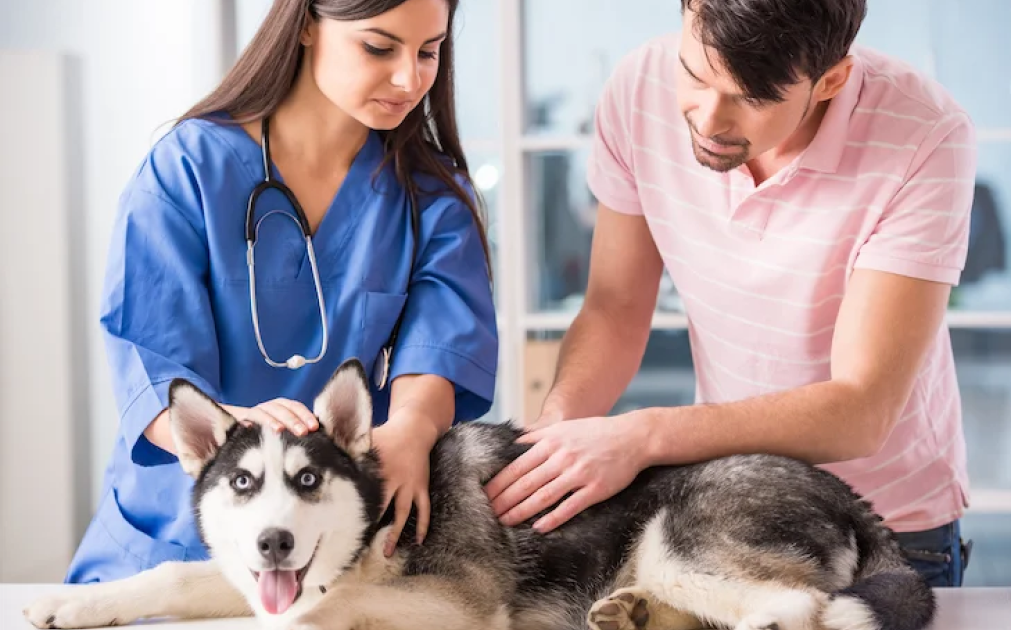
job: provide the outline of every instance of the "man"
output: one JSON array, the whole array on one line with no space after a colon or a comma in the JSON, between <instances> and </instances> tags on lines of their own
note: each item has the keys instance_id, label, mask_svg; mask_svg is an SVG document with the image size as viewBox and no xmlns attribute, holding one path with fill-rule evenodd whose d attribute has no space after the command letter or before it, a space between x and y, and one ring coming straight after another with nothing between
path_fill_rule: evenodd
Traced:
<instances>
[{"instance_id":1,"label":"man","mask_svg":"<svg viewBox=\"0 0 1011 630\"><path fill-rule=\"evenodd\" d=\"M950 287L957 282L965 259L976 163L974 131L967 115L941 88L895 60L852 45L866 11L865 0L682 0L683 27L680 36L654 39L625 57L610 78L598 106L588 183L599 201L586 302L563 341L556 379L536 423L521 440L534 446L488 484L487 491L504 523L516 524L562 501L534 524L549 531L590 505L617 493L647 465L695 462L736 453L770 452L804 459L835 472L866 497L899 535L912 563L935 585L961 585L965 555L958 524L967 504L967 478L958 389L945 316ZM634 375L644 352L663 266L667 267L685 303L697 380L698 404L686 407L645 409L604 419Z\"/></svg>"}]
</instances>

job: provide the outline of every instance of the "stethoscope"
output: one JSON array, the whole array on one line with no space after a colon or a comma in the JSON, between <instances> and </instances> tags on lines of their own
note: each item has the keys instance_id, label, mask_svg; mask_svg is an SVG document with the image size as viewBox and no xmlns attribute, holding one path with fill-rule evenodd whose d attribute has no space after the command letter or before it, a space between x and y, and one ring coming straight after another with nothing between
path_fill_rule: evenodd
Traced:
<instances>
[{"instance_id":1,"label":"stethoscope","mask_svg":"<svg viewBox=\"0 0 1011 630\"><path fill-rule=\"evenodd\" d=\"M325 305L317 263L311 237L311 230L307 217L292 191L284 184L272 176L269 140L269 117L264 117L261 124L261 145L265 179L254 188L248 200L245 224L251 314L257 344L266 364L276 368L299 369L305 365L320 362L327 350L329 337ZM322 330L322 338L320 350L314 358L307 358L300 354L294 354L282 363L270 357L264 346L259 325L256 293L254 248L262 220L273 214L280 214L289 218L297 224L304 238L315 287ZM393 350L398 337L406 308L406 304L399 314L389 338L382 348L373 371L373 380L380 391L387 385L393 356ZM286 197L295 212L295 216L282 210L272 210L255 222L256 203L260 195L270 189L278 190ZM413 201L409 201L411 208L412 245L411 268L412 273L419 238L420 224L417 208Z\"/></svg>"}]
</instances>

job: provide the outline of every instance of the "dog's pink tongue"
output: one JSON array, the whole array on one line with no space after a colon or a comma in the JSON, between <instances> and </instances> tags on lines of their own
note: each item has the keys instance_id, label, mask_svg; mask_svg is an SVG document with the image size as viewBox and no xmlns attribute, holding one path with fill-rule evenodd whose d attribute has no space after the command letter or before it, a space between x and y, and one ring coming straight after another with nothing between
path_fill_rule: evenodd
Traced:
<instances>
[{"instance_id":1,"label":"dog's pink tongue","mask_svg":"<svg viewBox=\"0 0 1011 630\"><path fill-rule=\"evenodd\" d=\"M295 571L272 570L260 572L258 586L260 598L265 610L270 614L279 614L285 612L294 602L297 592L297 580Z\"/></svg>"}]
</instances>

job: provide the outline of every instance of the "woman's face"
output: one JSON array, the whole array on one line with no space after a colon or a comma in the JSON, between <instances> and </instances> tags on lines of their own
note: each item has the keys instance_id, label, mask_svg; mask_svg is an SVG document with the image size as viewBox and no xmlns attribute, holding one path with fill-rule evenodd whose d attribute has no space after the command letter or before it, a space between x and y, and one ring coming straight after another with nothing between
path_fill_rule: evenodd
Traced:
<instances>
[{"instance_id":1,"label":"woman's face","mask_svg":"<svg viewBox=\"0 0 1011 630\"><path fill-rule=\"evenodd\" d=\"M368 127L381 130L395 129L422 100L434 83L438 72L441 44L448 34L449 8L447 0L407 0L399 6L375 17L363 20L345 21L324 18L312 23L302 41L306 44L307 66L320 92L338 108Z\"/></svg>"}]
</instances>

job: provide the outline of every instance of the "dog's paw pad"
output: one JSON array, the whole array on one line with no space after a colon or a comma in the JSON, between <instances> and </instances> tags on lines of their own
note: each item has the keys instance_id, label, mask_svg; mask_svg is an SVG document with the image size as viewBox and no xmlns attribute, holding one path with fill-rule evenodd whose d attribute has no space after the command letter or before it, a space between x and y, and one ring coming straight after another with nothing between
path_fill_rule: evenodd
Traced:
<instances>
[{"instance_id":1,"label":"dog's paw pad","mask_svg":"<svg viewBox=\"0 0 1011 630\"><path fill-rule=\"evenodd\" d=\"M780 630L781 627L777 619L770 615L766 614L759 614L755 615L751 615L743 619L735 628L735 630Z\"/></svg>"},{"instance_id":2,"label":"dog's paw pad","mask_svg":"<svg viewBox=\"0 0 1011 630\"><path fill-rule=\"evenodd\" d=\"M648 602L644 594L633 590L620 590L608 597L598 601L592 606L588 615L588 620L591 630L644 630L648 623L650 615Z\"/></svg>"}]
</instances>

